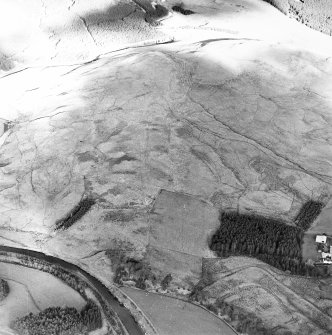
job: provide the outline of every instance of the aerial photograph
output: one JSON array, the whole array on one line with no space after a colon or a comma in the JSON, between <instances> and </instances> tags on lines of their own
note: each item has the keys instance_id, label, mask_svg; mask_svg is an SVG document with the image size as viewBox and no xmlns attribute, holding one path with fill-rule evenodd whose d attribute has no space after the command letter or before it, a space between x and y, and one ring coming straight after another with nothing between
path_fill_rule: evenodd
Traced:
<instances>
[{"instance_id":1,"label":"aerial photograph","mask_svg":"<svg viewBox=\"0 0 332 335\"><path fill-rule=\"evenodd\" d=\"M0 0L0 335L332 335L332 0Z\"/></svg>"}]
</instances>

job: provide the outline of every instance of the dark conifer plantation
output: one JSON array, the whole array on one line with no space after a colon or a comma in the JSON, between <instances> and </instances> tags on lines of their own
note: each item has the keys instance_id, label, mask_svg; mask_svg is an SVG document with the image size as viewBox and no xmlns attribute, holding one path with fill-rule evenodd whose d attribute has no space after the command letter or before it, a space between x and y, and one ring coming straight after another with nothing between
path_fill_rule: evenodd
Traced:
<instances>
[{"instance_id":1,"label":"dark conifer plantation","mask_svg":"<svg viewBox=\"0 0 332 335\"><path fill-rule=\"evenodd\" d=\"M46 309L38 314L33 314L31 313L24 317L15 320L12 326L20 335L75 335L88 334L88 332L102 327L102 318L101 313L97 305L93 301L89 301L80 313L74 308L51 307Z\"/></svg>"},{"instance_id":2,"label":"dark conifer plantation","mask_svg":"<svg viewBox=\"0 0 332 335\"><path fill-rule=\"evenodd\" d=\"M302 207L295 220L296 225L301 228L305 231L309 229L311 225L318 216L324 206L324 204L318 201L308 200Z\"/></svg>"},{"instance_id":3,"label":"dark conifer plantation","mask_svg":"<svg viewBox=\"0 0 332 335\"><path fill-rule=\"evenodd\" d=\"M221 213L221 223L220 227L211 239L210 246L211 250L215 251L219 257L227 257L233 255L240 255L253 256L277 268L285 271L289 271L293 274L313 276L320 276L325 275L325 272L303 262L301 253L301 249L303 234L303 230L297 227L290 226L280 221L270 219L260 216L239 214L235 213Z\"/></svg>"}]
</instances>

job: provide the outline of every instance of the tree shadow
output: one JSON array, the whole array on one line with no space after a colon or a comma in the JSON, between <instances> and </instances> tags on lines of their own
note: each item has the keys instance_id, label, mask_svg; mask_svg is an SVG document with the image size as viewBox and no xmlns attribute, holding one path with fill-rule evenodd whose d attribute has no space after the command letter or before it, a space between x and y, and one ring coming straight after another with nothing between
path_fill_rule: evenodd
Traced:
<instances>
[{"instance_id":1,"label":"tree shadow","mask_svg":"<svg viewBox=\"0 0 332 335\"><path fill-rule=\"evenodd\" d=\"M0 49L0 71L4 71L6 72L12 70L15 66L15 65L11 58L5 53Z\"/></svg>"},{"instance_id":2,"label":"tree shadow","mask_svg":"<svg viewBox=\"0 0 332 335\"><path fill-rule=\"evenodd\" d=\"M142 42L146 40L159 40L164 34L154 27L160 24L158 20L168 14L168 10L161 6L157 6L145 9L134 2L123 2L101 9L92 10L87 13L78 13L67 21L69 22L57 23L45 29L55 45L55 50L65 50L72 45L76 52L84 55L92 50L96 47L107 51L116 46Z\"/></svg>"},{"instance_id":3,"label":"tree shadow","mask_svg":"<svg viewBox=\"0 0 332 335\"><path fill-rule=\"evenodd\" d=\"M164 7L158 4L153 6L149 1L131 1L133 2L119 3L108 7L102 10L92 10L88 13L84 15L77 14L77 17L72 20L69 24L62 24L58 26L54 26L50 28L53 32L59 33L63 33L67 31L69 26L74 31L79 30L83 22L86 28L92 30L97 27L101 29L106 28L109 32L117 31L121 28L127 28L130 32L141 25L149 23L154 20L158 20L168 15L168 10Z\"/></svg>"}]
</instances>

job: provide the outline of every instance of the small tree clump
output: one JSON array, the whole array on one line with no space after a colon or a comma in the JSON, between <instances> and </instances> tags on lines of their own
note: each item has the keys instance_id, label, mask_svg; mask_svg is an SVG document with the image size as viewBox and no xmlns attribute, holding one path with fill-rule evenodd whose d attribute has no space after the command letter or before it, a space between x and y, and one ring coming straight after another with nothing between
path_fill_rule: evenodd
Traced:
<instances>
[{"instance_id":1,"label":"small tree clump","mask_svg":"<svg viewBox=\"0 0 332 335\"><path fill-rule=\"evenodd\" d=\"M12 328L20 335L88 335L88 332L101 328L102 324L102 318L101 313L97 305L93 301L89 300L86 306L85 306L80 313L76 308L63 307L50 307L37 314L33 314L31 313L21 318L16 319L12 324Z\"/></svg>"},{"instance_id":2,"label":"small tree clump","mask_svg":"<svg viewBox=\"0 0 332 335\"><path fill-rule=\"evenodd\" d=\"M161 282L161 287L164 291L165 290L167 289L169 285L172 280L172 276L171 274L167 274Z\"/></svg>"},{"instance_id":3,"label":"small tree clump","mask_svg":"<svg viewBox=\"0 0 332 335\"><path fill-rule=\"evenodd\" d=\"M305 231L309 229L311 225L321 212L321 211L324 206L322 202L310 200L303 205L295 219L295 224L299 227Z\"/></svg>"},{"instance_id":4,"label":"small tree clump","mask_svg":"<svg viewBox=\"0 0 332 335\"><path fill-rule=\"evenodd\" d=\"M91 208L95 203L95 200L88 197L85 197L62 219L61 219L56 222L56 226L55 230L65 229L63 230L65 230L72 226L72 225L84 216Z\"/></svg>"},{"instance_id":5,"label":"small tree clump","mask_svg":"<svg viewBox=\"0 0 332 335\"><path fill-rule=\"evenodd\" d=\"M3 279L0 278L0 301L1 301L7 297L10 291L8 283Z\"/></svg>"},{"instance_id":6,"label":"small tree clump","mask_svg":"<svg viewBox=\"0 0 332 335\"><path fill-rule=\"evenodd\" d=\"M178 12L182 14L183 15L187 15L185 16L195 14L195 12L191 10L187 9L184 9L182 6L176 5L172 7L172 9L174 12Z\"/></svg>"}]
</instances>

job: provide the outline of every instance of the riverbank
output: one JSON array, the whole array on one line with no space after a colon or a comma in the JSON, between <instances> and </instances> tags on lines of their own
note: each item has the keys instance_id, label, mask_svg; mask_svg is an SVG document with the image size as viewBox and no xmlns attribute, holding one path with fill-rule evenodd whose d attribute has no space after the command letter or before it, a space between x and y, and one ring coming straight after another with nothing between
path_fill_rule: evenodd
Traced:
<instances>
[{"instance_id":1,"label":"riverbank","mask_svg":"<svg viewBox=\"0 0 332 335\"><path fill-rule=\"evenodd\" d=\"M123 300L121 302L98 280L86 272L75 265L69 263L57 258L38 252L30 250L8 247L4 246L0 246L0 261L20 265L37 268L42 271L46 271L46 269L50 269L50 265L56 266L75 277L77 281L74 286L85 284L94 294L103 308L103 312L114 329L115 325L120 334L135 334L139 335L148 334L155 334L149 329L142 329L131 314L129 310L123 306L125 304L132 309L134 308L133 302L123 301L125 297L123 293L122 296ZM144 325L145 322L140 319L140 323ZM71 281L72 283L73 277L72 276Z\"/></svg>"}]
</instances>

